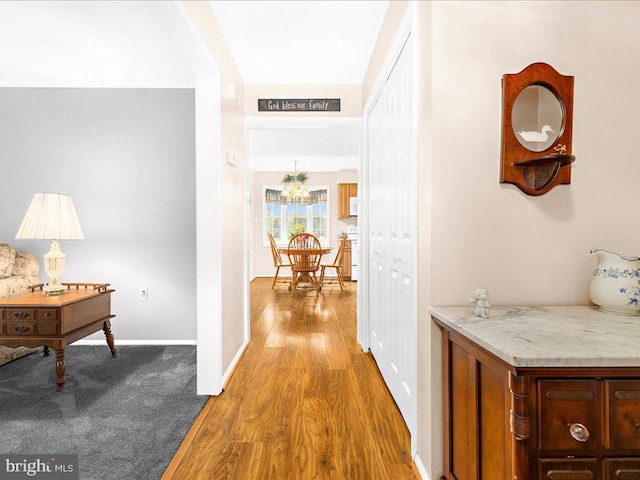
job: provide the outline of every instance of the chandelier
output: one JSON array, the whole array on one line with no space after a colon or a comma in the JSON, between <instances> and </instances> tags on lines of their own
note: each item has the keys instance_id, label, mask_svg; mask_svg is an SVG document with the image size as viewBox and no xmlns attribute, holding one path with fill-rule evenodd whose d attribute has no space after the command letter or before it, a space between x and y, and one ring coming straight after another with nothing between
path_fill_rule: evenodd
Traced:
<instances>
[{"instance_id":1,"label":"chandelier","mask_svg":"<svg viewBox=\"0 0 640 480\"><path fill-rule=\"evenodd\" d=\"M298 160L294 160L294 174L286 174L282 181L285 185L280 193L284 197L288 199L304 199L309 198L310 194L304 185L308 179L308 175L304 172L297 173L297 164Z\"/></svg>"}]
</instances>

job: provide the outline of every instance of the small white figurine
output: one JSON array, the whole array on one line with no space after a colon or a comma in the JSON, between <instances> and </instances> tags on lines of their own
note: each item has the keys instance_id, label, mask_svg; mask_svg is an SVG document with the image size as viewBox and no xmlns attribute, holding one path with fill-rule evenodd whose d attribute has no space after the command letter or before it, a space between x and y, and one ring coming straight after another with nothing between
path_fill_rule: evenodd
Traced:
<instances>
[{"instance_id":1,"label":"small white figurine","mask_svg":"<svg viewBox=\"0 0 640 480\"><path fill-rule=\"evenodd\" d=\"M519 131L517 132L525 141L530 142L546 142L549 137L547 132L555 133L553 129L548 125L544 125L540 132L536 131Z\"/></svg>"},{"instance_id":2,"label":"small white figurine","mask_svg":"<svg viewBox=\"0 0 640 480\"><path fill-rule=\"evenodd\" d=\"M468 302L474 304L474 315L485 319L489 317L489 311L490 305L488 301L488 293L486 289L481 288L475 290L475 298L470 298Z\"/></svg>"}]
</instances>

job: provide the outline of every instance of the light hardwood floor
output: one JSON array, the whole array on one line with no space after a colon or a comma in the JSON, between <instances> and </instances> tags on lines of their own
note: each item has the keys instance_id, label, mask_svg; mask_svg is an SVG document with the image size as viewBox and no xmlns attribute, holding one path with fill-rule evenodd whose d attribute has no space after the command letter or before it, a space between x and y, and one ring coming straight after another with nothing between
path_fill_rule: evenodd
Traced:
<instances>
[{"instance_id":1,"label":"light hardwood floor","mask_svg":"<svg viewBox=\"0 0 640 480\"><path fill-rule=\"evenodd\" d=\"M297 293L293 298L283 282L271 289L271 279L261 277L251 283L251 341L222 394L210 399L165 473L162 480L195 479L287 480L292 479L420 479L410 457L410 437L401 416L381 377L372 356L362 352L356 339L356 291L354 283L346 282L345 293L335 284L325 286L317 299L314 291Z\"/></svg>"}]
</instances>

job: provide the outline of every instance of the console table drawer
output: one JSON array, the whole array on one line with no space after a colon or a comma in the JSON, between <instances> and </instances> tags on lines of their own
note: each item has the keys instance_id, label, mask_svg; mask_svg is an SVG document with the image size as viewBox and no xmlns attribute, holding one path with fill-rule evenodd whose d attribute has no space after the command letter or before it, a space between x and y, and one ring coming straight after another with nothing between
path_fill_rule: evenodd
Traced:
<instances>
[{"instance_id":1,"label":"console table drawer","mask_svg":"<svg viewBox=\"0 0 640 480\"><path fill-rule=\"evenodd\" d=\"M608 380L604 382L607 399L607 406L608 424L606 442L606 447L614 449L640 449L640 380Z\"/></svg>"},{"instance_id":2,"label":"console table drawer","mask_svg":"<svg viewBox=\"0 0 640 480\"><path fill-rule=\"evenodd\" d=\"M56 309L49 309L41 308L43 309L38 309L36 312L36 316L38 320L54 320L58 319L58 310Z\"/></svg>"},{"instance_id":3,"label":"console table drawer","mask_svg":"<svg viewBox=\"0 0 640 480\"><path fill-rule=\"evenodd\" d=\"M19 336L33 336L37 335L37 320L9 320L7 323L7 335L12 336L16 335Z\"/></svg>"},{"instance_id":4,"label":"console table drawer","mask_svg":"<svg viewBox=\"0 0 640 480\"><path fill-rule=\"evenodd\" d=\"M596 480L599 478L597 466L597 460L594 458L587 458L583 459L539 459L539 471L538 480Z\"/></svg>"},{"instance_id":5,"label":"console table drawer","mask_svg":"<svg viewBox=\"0 0 640 480\"><path fill-rule=\"evenodd\" d=\"M601 445L602 420L601 383L595 380L541 380L539 384L539 429L540 448L546 450L581 450L598 449Z\"/></svg>"},{"instance_id":6,"label":"console table drawer","mask_svg":"<svg viewBox=\"0 0 640 480\"><path fill-rule=\"evenodd\" d=\"M47 321L49 320L44 321L40 320L42 321L38 321L37 327L38 335L59 335L59 322L55 321Z\"/></svg>"},{"instance_id":7,"label":"console table drawer","mask_svg":"<svg viewBox=\"0 0 640 480\"><path fill-rule=\"evenodd\" d=\"M6 316L7 320L11 321L15 321L36 320L36 309L6 309Z\"/></svg>"},{"instance_id":8,"label":"console table drawer","mask_svg":"<svg viewBox=\"0 0 640 480\"><path fill-rule=\"evenodd\" d=\"M609 458L604 459L605 480L640 480L640 458L617 458L615 459Z\"/></svg>"}]
</instances>

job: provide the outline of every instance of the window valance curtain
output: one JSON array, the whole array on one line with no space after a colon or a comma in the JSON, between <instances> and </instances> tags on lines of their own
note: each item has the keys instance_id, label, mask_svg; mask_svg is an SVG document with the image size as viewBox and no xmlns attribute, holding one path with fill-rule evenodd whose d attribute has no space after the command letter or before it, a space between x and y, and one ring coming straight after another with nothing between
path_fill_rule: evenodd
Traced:
<instances>
[{"instance_id":1,"label":"window valance curtain","mask_svg":"<svg viewBox=\"0 0 640 480\"><path fill-rule=\"evenodd\" d=\"M313 190L309 191L310 195L306 198L290 198L282 196L279 190L266 188L265 193L265 199L267 204L277 204L282 205L287 204L300 205L327 204L327 189Z\"/></svg>"}]
</instances>

